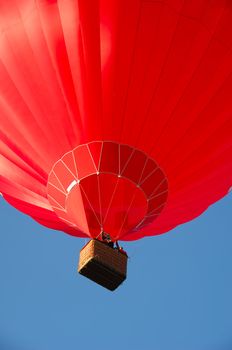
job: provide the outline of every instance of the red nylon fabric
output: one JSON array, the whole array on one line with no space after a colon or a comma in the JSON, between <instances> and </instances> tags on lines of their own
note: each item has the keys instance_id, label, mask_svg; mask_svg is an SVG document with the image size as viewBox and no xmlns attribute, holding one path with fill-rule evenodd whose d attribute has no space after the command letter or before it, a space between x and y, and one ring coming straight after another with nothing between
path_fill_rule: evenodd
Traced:
<instances>
[{"instance_id":1,"label":"red nylon fabric","mask_svg":"<svg viewBox=\"0 0 232 350\"><path fill-rule=\"evenodd\" d=\"M200 215L207 207L227 194L232 184L232 5L230 0L59 0L50 1L45 0L0 0L0 191L8 202L45 226L82 237L87 235L63 221L56 215L47 197L47 180L53 165L65 154L80 145L95 141L113 141L119 144L127 144L146 153L163 169L168 181L168 200L163 210L157 218L139 231L124 233L119 239L131 240L165 232Z\"/></svg>"}]
</instances>

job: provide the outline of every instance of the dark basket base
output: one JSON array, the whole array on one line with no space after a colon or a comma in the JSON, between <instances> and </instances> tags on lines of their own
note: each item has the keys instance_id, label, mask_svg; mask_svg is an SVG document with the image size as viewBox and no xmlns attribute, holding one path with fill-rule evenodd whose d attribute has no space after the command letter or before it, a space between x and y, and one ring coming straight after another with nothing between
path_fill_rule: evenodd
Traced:
<instances>
[{"instance_id":1,"label":"dark basket base","mask_svg":"<svg viewBox=\"0 0 232 350\"><path fill-rule=\"evenodd\" d=\"M93 258L93 259L89 260L79 271L79 273L111 291L115 290L126 278L126 276L122 275L106 266L100 263L100 262Z\"/></svg>"}]
</instances>

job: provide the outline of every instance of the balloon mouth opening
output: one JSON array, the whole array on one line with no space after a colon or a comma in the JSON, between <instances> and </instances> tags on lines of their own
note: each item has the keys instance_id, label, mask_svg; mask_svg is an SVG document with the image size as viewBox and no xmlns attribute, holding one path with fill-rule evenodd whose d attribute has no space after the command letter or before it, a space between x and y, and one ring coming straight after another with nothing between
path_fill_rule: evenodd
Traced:
<instances>
[{"instance_id":1,"label":"balloon mouth opening","mask_svg":"<svg viewBox=\"0 0 232 350\"><path fill-rule=\"evenodd\" d=\"M54 211L63 222L92 238L96 238L102 230L110 233L113 240L119 239L131 232L135 232L152 223L160 214L165 206L168 194L168 181L163 171L153 159L143 152L131 146L110 141L96 141L80 145L67 153L55 163L48 177L47 192L48 198Z\"/></svg>"}]
</instances>

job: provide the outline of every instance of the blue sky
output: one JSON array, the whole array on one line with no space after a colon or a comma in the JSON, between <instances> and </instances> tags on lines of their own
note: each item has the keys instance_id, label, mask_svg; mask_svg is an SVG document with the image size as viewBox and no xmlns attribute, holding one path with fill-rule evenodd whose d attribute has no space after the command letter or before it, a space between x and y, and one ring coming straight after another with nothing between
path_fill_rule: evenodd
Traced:
<instances>
[{"instance_id":1,"label":"blue sky","mask_svg":"<svg viewBox=\"0 0 232 350\"><path fill-rule=\"evenodd\" d=\"M28 217L18 212L0 199L1 224L0 245L0 274L1 278L0 299L0 350L65 350L88 349L114 350L118 349L171 350L232 350L232 192L198 218L164 235L144 239L124 245L129 254L128 279L119 289L112 293L77 274L76 269L79 250L85 244L85 239L79 239L41 227Z\"/></svg>"}]
</instances>

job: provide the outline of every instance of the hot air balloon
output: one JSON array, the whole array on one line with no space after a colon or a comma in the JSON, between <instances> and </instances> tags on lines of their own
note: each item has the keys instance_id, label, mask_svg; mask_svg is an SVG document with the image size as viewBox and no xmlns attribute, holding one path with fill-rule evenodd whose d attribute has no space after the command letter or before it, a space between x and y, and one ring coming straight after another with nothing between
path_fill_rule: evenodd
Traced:
<instances>
[{"instance_id":1,"label":"hot air balloon","mask_svg":"<svg viewBox=\"0 0 232 350\"><path fill-rule=\"evenodd\" d=\"M103 276L99 283L107 285L105 279L112 280L117 274L119 283L125 278L127 257L108 245L121 240L129 241L163 233L198 216L212 204L227 194L232 182L232 5L230 0L9 0L0 0L0 191L6 201L41 224L53 229L63 231L74 236L91 238L90 243L82 251L83 255L79 270L94 280L99 280L96 274ZM85 258L100 271L95 272L84 263ZM100 255L108 255L105 261L96 261L97 250ZM108 263L114 265L107 276ZM102 275L101 262L106 274Z\"/></svg>"}]
</instances>

